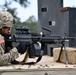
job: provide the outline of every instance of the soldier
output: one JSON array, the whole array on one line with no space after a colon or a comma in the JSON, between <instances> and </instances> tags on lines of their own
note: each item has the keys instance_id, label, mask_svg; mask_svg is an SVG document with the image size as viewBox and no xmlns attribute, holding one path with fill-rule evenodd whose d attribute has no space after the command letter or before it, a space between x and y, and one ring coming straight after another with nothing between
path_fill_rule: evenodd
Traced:
<instances>
[{"instance_id":1,"label":"soldier","mask_svg":"<svg viewBox=\"0 0 76 75\"><path fill-rule=\"evenodd\" d=\"M25 43L21 43L16 47L15 47L8 51L8 53L5 53L5 39L4 41L5 37L4 39L4 34L9 34L11 29L14 24L14 19L13 21L14 18L13 17L9 12L5 11L0 11L0 65L6 65L13 61L17 58L19 57L19 53L23 54L24 52L25 54L26 48L26 44Z\"/></svg>"}]
</instances>

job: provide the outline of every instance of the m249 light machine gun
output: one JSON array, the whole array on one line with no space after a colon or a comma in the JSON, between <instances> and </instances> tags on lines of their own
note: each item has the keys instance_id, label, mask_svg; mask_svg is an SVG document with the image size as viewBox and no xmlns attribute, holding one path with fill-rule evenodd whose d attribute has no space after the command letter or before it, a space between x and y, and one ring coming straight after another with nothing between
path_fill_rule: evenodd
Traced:
<instances>
[{"instance_id":1,"label":"m249 light machine gun","mask_svg":"<svg viewBox=\"0 0 76 75\"><path fill-rule=\"evenodd\" d=\"M63 47L64 48L66 57L66 64L68 64L68 57L66 49L65 42L70 39L73 40L75 40L75 37L68 37L67 38L66 33L64 37L58 36L54 35L56 36L50 34L50 35L42 33L42 34L35 33L31 33L29 32L29 28L23 27L17 27L16 29L16 33L13 38L12 38L6 41L10 41L14 42L12 41L16 42L14 41L19 42L25 42L28 49L29 54L29 58L40 57L42 56L45 48L46 43L47 44L57 44L58 43L62 45L61 48L60 55L59 53L58 63L60 61L60 57L62 52ZM50 32L51 32L49 29L45 28L42 29L44 29ZM36 61L38 62L42 59L41 58Z\"/></svg>"}]
</instances>

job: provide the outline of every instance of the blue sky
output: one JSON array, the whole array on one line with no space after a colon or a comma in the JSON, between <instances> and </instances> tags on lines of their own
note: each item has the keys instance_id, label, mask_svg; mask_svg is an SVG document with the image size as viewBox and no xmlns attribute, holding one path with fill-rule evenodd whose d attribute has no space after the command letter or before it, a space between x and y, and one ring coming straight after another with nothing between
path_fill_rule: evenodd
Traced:
<instances>
[{"instance_id":1,"label":"blue sky","mask_svg":"<svg viewBox=\"0 0 76 75\"><path fill-rule=\"evenodd\" d=\"M28 0L30 3L27 8L23 9L25 8L18 7L18 12L19 12L18 16L21 17L21 21L25 21L26 20L32 15L34 15L36 18L36 20L38 16L36 15L38 15L37 11L38 13L37 6L37 0Z\"/></svg>"},{"instance_id":2,"label":"blue sky","mask_svg":"<svg viewBox=\"0 0 76 75\"><path fill-rule=\"evenodd\" d=\"M31 3L26 7L28 8L23 8L18 4L14 2L13 1L11 7L14 8L12 7L17 7L18 8L17 11L18 12L17 16L21 18L21 21L25 21L26 20L32 15L34 15L36 18L36 20L38 16L37 15L37 10L38 12L37 7L37 0L27 0ZM0 5L4 4L4 1L6 0L0 0ZM9 0L7 0L7 1L8 1Z\"/></svg>"},{"instance_id":3,"label":"blue sky","mask_svg":"<svg viewBox=\"0 0 76 75\"><path fill-rule=\"evenodd\" d=\"M26 20L32 15L33 15L37 18L36 19L38 18L38 13L37 4L37 0L27 0L30 2L30 6L29 4L28 7L24 9L25 8L20 7L19 4L17 4L13 2L11 7L18 7L17 12L18 12L17 16L21 18L21 21L25 21ZM76 0L64 0L64 5L65 7L69 6L70 7L74 7L75 6L76 8ZM4 0L0 0L0 4L4 3Z\"/></svg>"}]
</instances>

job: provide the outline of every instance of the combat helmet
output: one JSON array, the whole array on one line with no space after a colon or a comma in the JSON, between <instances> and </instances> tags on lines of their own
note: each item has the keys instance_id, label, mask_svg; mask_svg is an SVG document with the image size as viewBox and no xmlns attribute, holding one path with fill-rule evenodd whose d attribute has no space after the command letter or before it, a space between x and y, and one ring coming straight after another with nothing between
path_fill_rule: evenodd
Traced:
<instances>
[{"instance_id":1,"label":"combat helmet","mask_svg":"<svg viewBox=\"0 0 76 75\"><path fill-rule=\"evenodd\" d=\"M15 19L13 17L9 12L0 10L0 29L4 27L12 27L14 24L13 20Z\"/></svg>"}]
</instances>

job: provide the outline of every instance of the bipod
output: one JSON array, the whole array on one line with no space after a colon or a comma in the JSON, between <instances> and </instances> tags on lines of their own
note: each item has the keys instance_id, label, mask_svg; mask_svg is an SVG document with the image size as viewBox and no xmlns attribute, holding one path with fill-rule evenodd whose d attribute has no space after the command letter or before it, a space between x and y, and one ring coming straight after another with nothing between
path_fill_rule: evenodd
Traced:
<instances>
[{"instance_id":1,"label":"bipod","mask_svg":"<svg viewBox=\"0 0 76 75\"><path fill-rule=\"evenodd\" d=\"M64 63L68 64L69 60L68 59L68 55L66 50L65 41L63 41L62 44L59 56L57 62L60 62L60 58L62 53L63 47L65 52L66 62Z\"/></svg>"}]
</instances>

